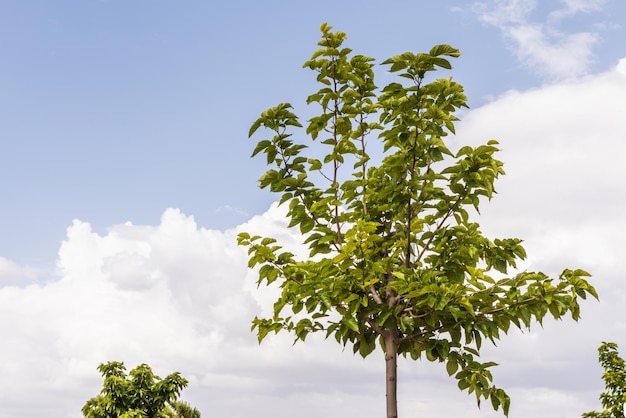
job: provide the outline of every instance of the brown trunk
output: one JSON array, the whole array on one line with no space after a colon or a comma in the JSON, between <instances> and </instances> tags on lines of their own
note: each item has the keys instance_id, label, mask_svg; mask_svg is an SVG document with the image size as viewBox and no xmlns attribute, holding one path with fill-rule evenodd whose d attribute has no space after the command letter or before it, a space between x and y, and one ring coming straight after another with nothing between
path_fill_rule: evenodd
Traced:
<instances>
[{"instance_id":1,"label":"brown trunk","mask_svg":"<svg viewBox=\"0 0 626 418\"><path fill-rule=\"evenodd\" d=\"M397 407L397 359L398 355L397 348L397 334L394 330L384 336L385 346L386 376L386 402L387 418L398 418Z\"/></svg>"}]
</instances>

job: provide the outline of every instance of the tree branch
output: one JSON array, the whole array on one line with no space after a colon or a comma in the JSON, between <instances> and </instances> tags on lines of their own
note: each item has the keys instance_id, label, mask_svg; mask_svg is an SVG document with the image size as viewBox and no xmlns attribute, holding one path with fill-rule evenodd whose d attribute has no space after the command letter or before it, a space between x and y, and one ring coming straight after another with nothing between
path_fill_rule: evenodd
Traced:
<instances>
[{"instance_id":1,"label":"tree branch","mask_svg":"<svg viewBox=\"0 0 626 418\"><path fill-rule=\"evenodd\" d=\"M359 312L359 314L368 324L376 333L384 337L388 335L389 331L383 328L377 324L376 323L373 319L364 313L363 312Z\"/></svg>"},{"instance_id":2,"label":"tree branch","mask_svg":"<svg viewBox=\"0 0 626 418\"><path fill-rule=\"evenodd\" d=\"M464 196L459 196L455 203L450 207L445 215L436 227L436 231L442 228L444 224L453 212L456 207L462 200ZM416 262L419 262L432 243L436 235L434 233L427 242L419 253L416 259Z\"/></svg>"},{"instance_id":3,"label":"tree branch","mask_svg":"<svg viewBox=\"0 0 626 418\"><path fill-rule=\"evenodd\" d=\"M370 292L372 295L372 297L377 304L383 305L384 303L379 293L373 284L369 287Z\"/></svg>"}]
</instances>

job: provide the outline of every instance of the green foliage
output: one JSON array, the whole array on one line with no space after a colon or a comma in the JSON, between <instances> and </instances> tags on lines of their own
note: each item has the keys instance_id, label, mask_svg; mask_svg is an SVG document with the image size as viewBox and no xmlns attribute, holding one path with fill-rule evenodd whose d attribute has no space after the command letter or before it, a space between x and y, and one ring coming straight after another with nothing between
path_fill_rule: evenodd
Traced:
<instances>
[{"instance_id":1,"label":"green foliage","mask_svg":"<svg viewBox=\"0 0 626 418\"><path fill-rule=\"evenodd\" d=\"M248 249L250 268L258 268L258 285L277 282L282 290L271 318L254 318L252 329L257 329L259 342L270 333L285 330L295 333L295 339L304 341L309 333L320 331L364 357L375 351L378 343L395 362L396 355L445 363L447 373L457 379L459 388L491 402L493 408L508 414L509 398L503 390L492 385L491 362L477 361L484 338L494 343L512 327L528 328L534 320L541 323L547 314L558 319L569 313L575 321L580 317L579 298L597 297L596 291L584 278L590 275L582 270L565 269L556 279L539 272L523 272L506 276L526 254L519 238L487 239L470 216L484 199L492 199L495 180L504 173L501 162L495 158L498 143L493 140L474 148L466 145L454 153L443 139L454 133L455 111L467 106L463 87L450 78L431 78L432 71L452 68L449 59L460 56L458 49L439 44L426 53L404 53L381 62L400 79L380 89L374 84L374 60L342 46L347 36L324 23L319 48L303 66L317 73L320 89L308 97L307 104L317 104L322 112L303 127L288 102L264 111L250 128L250 137L263 127L274 135L259 141L252 155L264 154L270 168L260 179L260 187L281 194L280 203L288 205L289 227L298 228L311 255L302 261L283 249L275 239L240 233L238 243ZM383 156L379 159L366 146L377 138L382 142ZM307 134L314 143L308 145L300 139Z\"/></svg>"},{"instance_id":2,"label":"green foliage","mask_svg":"<svg viewBox=\"0 0 626 418\"><path fill-rule=\"evenodd\" d=\"M610 342L603 342L598 349L599 355L599 362L604 370L602 377L605 383L605 391L599 396L604 410L601 412L588 412L583 414L582 417L587 418L624 418L624 405L626 401L626 365L623 359L619 356L617 344Z\"/></svg>"},{"instance_id":3,"label":"green foliage","mask_svg":"<svg viewBox=\"0 0 626 418\"><path fill-rule=\"evenodd\" d=\"M154 374L149 366L144 364L138 366L126 375L124 363L120 362L111 362L99 365L98 369L104 378L103 388L99 395L88 400L82 409L83 415L88 418L168 418L168 404L174 405L179 393L189 383L177 372L171 374L162 379Z\"/></svg>"},{"instance_id":4,"label":"green foliage","mask_svg":"<svg viewBox=\"0 0 626 418\"><path fill-rule=\"evenodd\" d=\"M194 408L187 403L182 401L175 401L171 402L169 408L165 411L168 418L200 418L201 415L198 409Z\"/></svg>"}]
</instances>

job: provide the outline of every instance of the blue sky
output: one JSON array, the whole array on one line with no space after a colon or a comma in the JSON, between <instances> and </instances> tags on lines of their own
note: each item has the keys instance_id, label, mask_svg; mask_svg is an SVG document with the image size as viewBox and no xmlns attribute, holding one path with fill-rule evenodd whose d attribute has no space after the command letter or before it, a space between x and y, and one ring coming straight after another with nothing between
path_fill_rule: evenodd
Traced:
<instances>
[{"instance_id":1,"label":"blue sky","mask_svg":"<svg viewBox=\"0 0 626 418\"><path fill-rule=\"evenodd\" d=\"M155 223L164 209L173 206L193 215L201 225L213 228L228 228L267 208L273 198L256 189L256 179L263 168L260 162L248 160L253 143L246 140L247 128L261 110L284 100L302 108L313 79L300 66L315 48L319 24L326 21L350 35L349 45L356 51L382 59L409 50L425 50L437 43L450 43L465 54L455 65L454 77L465 86L473 108L510 89L525 89L542 84L550 77L515 56L515 45L498 27L480 20L479 14L496 6L459 2L436 6L397 0L392 7L381 7L378 2L237 2L220 4L200 1L175 2L159 1L7 1L0 6L0 49L3 59L0 75L3 158L0 174L3 200L0 228L9 239L0 240L0 255L44 268L52 266L58 243L73 218L90 221L98 231L119 222ZM609 69L624 52L624 30L619 24L625 6L619 1L607 1L598 9L564 18L549 29L563 33L593 31L601 38L592 46L592 63L583 70L590 73ZM529 24L545 24L547 12L564 7L561 2L543 2L527 16Z\"/></svg>"},{"instance_id":2,"label":"blue sky","mask_svg":"<svg viewBox=\"0 0 626 418\"><path fill-rule=\"evenodd\" d=\"M525 239L537 255L529 266L549 269L579 261L608 278L606 289L617 289L589 316L596 319L619 311L626 289L618 279L616 250L624 241L616 233L623 224L623 158L623 79L626 75L626 3L620 0L510 0L430 2L401 1L225 2L145 0L21 1L0 1L0 301L0 332L11 340L0 352L16 366L28 361L28 354L41 357L31 371L14 375L0 366L0 374L17 380L16 388L30 388L56 370L72 371L52 386L68 393L66 401L56 401L48 386L41 387L42 397L55 405L52 417L70 417L99 387L96 365L112 356L130 362L148 362L192 374L190 392L195 403L208 409L202 401L226 375L235 389L221 393L218 408L232 408L242 386L259 407L276 402L275 393L256 390L259 377L271 373L278 352L288 367L304 363L302 374L313 373L337 347L313 343L314 349L282 347L280 338L258 348L248 330L250 318L269 301L255 292L243 258L234 245L234 232L248 226L289 237L275 208L269 209L275 197L256 187L264 162L248 158L256 142L247 139L248 128L261 111L280 102L290 102L305 115L305 97L315 89L314 76L300 67L315 49L321 23L326 22L349 35L347 47L380 60L406 51L424 51L439 43L449 43L463 52L450 74L465 87L472 110L465 112L458 139L476 144L495 136L502 141L507 174L492 205L484 213L485 227L495 235L512 234ZM556 384L537 395L537 382L518 383L505 369L504 380L519 389L521 399L545 399L543 411L519 410L515 417L533 416L567 400L572 393ZM573 356L594 371L595 347L618 331L623 333L623 323L603 322ZM303 393L330 403L347 399L362 402L355 381L368 379L369 363L364 372L329 394L303 383ZM188 360L181 361L174 348L155 351L149 348L159 333L189 344ZM0 396L0 417L40 417L35 408L14 397L9 413ZM572 411L593 409L600 378L591 386L582 388ZM219 341L236 346L234 358L220 365L207 360L206 355L224 355ZM544 367L558 343L546 342L531 363ZM268 385L278 392L294 383L287 370ZM126 343L117 345L88 332L89 324ZM233 299L214 304L209 292L226 289ZM161 325L145 325L152 311L162 309ZM82 324L65 306L88 311ZM135 334L123 318L134 318L144 331ZM364 369L355 359L345 360L347 372ZM449 412L466 409L463 394ZM438 387L439 380L426 373L427 387ZM429 412L428 400L416 399L418 409ZM577 331L556 331L558 338L574 337ZM229 320L222 318L235 306L243 307ZM245 416L247 407L240 404L232 416ZM515 346L505 346L503 353L516 353ZM301 399L292 396L285 402L296 405ZM42 352L32 351L36 345L50 348ZM321 412L311 406L312 417Z\"/></svg>"}]
</instances>

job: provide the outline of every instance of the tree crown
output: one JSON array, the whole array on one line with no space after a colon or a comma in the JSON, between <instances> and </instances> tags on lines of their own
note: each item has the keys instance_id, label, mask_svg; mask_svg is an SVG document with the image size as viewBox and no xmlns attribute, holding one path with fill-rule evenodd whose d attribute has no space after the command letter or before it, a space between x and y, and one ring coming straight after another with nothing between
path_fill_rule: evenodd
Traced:
<instances>
[{"instance_id":1,"label":"tree crown","mask_svg":"<svg viewBox=\"0 0 626 418\"><path fill-rule=\"evenodd\" d=\"M147 364L141 364L127 374L123 362L112 361L105 364L100 364L98 369L104 378L103 387L99 395L88 400L82 409L83 415L88 418L168 418L168 404L174 404L180 392L189 383L177 372L173 373L162 379L158 376L153 374L152 370Z\"/></svg>"},{"instance_id":2,"label":"tree crown","mask_svg":"<svg viewBox=\"0 0 626 418\"><path fill-rule=\"evenodd\" d=\"M485 237L471 215L479 210L480 202L493 197L495 180L504 173L502 162L496 159L498 141L492 140L478 147L462 146L454 153L445 139L455 133L456 111L468 106L463 87L450 78L432 78L433 71L452 69L450 59L460 57L460 51L448 45L437 45L425 53L403 53L381 62L389 71L401 78L379 89L374 82L374 58L356 54L342 46L347 36L324 23L319 48L303 66L315 72L321 89L307 97L306 104L316 104L321 111L303 127L289 102L264 111L250 128L250 137L263 127L273 135L258 142L252 156L264 154L270 169L259 179L260 186L280 195L280 204L288 205L289 227L298 228L311 256L302 260L282 249L275 239L240 233L239 244L248 247L249 266L258 268L258 284L278 282L282 290L271 318L255 318L253 324L260 342L269 332L290 331L302 342L310 332L322 331L365 357L374 351L378 342L387 352L392 346L398 355L444 362L448 373L457 379L459 388L491 401L493 407L508 413L509 397L500 389L493 386L489 368L496 363L477 361L483 338L494 342L511 327L529 327L534 319L540 323L548 312L557 319L569 312L576 321L580 315L578 299L597 293L585 279L587 271L565 269L556 279L539 272L521 272L506 276L526 254L519 238L491 239ZM381 141L383 154L380 158L367 147L370 141ZM310 148L302 138L307 137L318 144Z\"/></svg>"}]
</instances>

